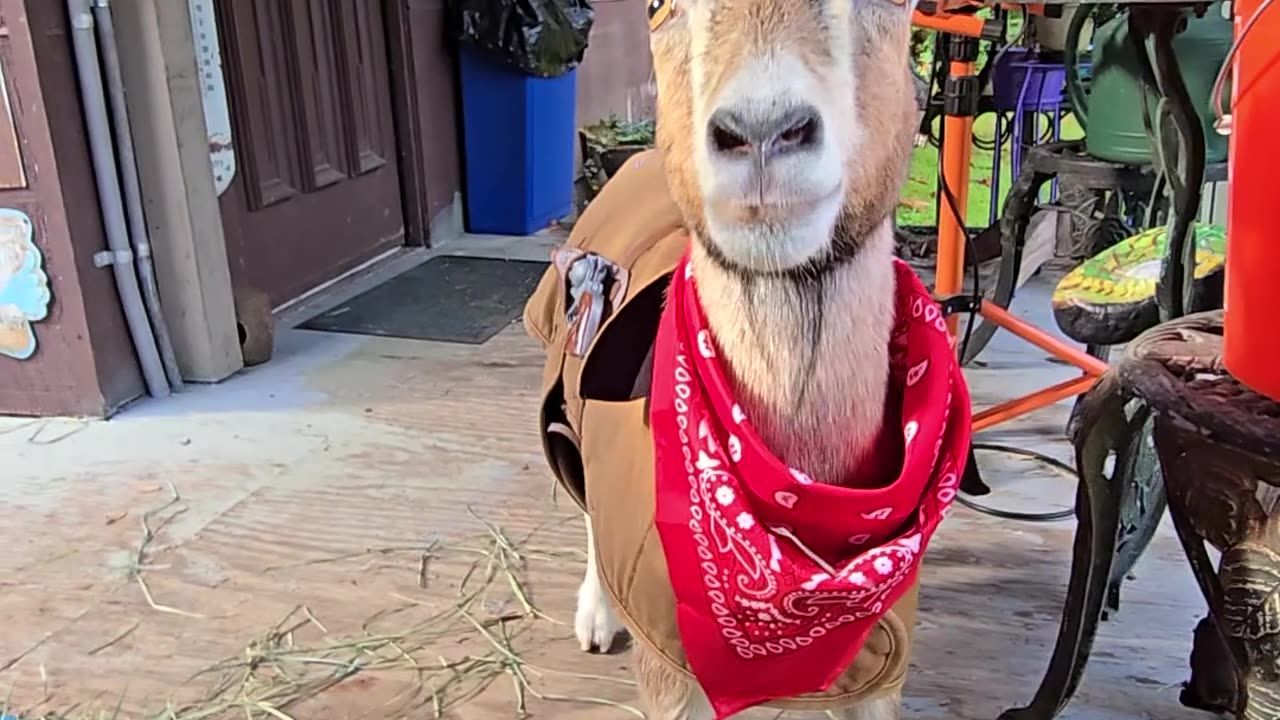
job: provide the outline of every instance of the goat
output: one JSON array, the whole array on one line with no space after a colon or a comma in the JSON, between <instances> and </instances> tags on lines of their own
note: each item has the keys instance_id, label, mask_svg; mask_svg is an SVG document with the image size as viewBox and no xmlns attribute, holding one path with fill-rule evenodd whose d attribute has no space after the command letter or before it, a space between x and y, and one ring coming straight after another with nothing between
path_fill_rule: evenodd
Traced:
<instances>
[{"instance_id":1,"label":"goat","mask_svg":"<svg viewBox=\"0 0 1280 720\"><path fill-rule=\"evenodd\" d=\"M891 217L905 178L918 120L908 56L912 0L650 0L651 44L657 92L657 159L640 157L604 189L575 229L572 252L561 255L526 309L526 325L550 350L543 415L544 437L553 466L587 511L587 570L579 590L575 629L581 649L606 651L624 627L614 603L640 573L659 574L662 566L632 558L649 546L653 516L619 516L611 493L637 491L654 470L648 435L648 375L673 360L652 347L652 322L589 342L602 326L611 282L613 312L632 302L656 318L668 289L637 288L639 272L596 267L594 300L585 303L578 289L584 270L573 263L591 254L661 258L650 263L670 271L681 251L715 349L742 413L768 450L807 483L856 488L869 481L863 466L886 435L886 405L892 406L891 336L904 313ZM707 720L725 716L671 652L665 658L648 640L634 643L638 687L653 720ZM861 692L773 706L830 710L858 720L896 720L906 659L903 654L875 688ZM654 241L663 232L634 232L658 250L620 250L608 223L627 213L679 224L678 240ZM957 367L951 367L945 404L961 408L943 423L955 443L968 444L967 396ZM618 392L590 390L588 375L626 375ZM600 552L627 566L625 581L607 583ZM910 621L873 641L910 644ZM675 617L670 588L652 589L663 596L659 625ZM632 635L652 636L638 610L625 615ZM946 503L964 456L942 470ZM907 618L915 613L915 575L903 602ZM620 550L606 548L615 533L637 538ZM557 449L568 437L578 453L568 463ZM600 439L608 433L633 433L631 445ZM928 322L945 332L937 307L929 303ZM634 486L610 490L615 475L634 478ZM646 361L640 364L609 348L619 344ZM645 387L628 394L632 375ZM554 316L567 308L570 319L556 324ZM590 404L593 398L625 402Z\"/></svg>"}]
</instances>

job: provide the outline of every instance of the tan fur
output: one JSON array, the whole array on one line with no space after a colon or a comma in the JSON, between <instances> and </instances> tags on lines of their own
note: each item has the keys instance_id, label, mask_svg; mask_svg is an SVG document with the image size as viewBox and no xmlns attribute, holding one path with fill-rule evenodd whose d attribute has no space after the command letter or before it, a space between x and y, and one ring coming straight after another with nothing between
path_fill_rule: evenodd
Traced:
<instances>
[{"instance_id":1,"label":"tan fur","mask_svg":"<svg viewBox=\"0 0 1280 720\"><path fill-rule=\"evenodd\" d=\"M839 484L860 462L880 431L888 379L887 343L894 317L894 276L890 268L893 246L892 229L882 225L866 240L862 252L844 268L833 272L820 298L806 299L783 279L759 279L753 289L746 288L732 275L705 260L696 264L701 299L722 354L734 370L739 401L764 442L782 459L819 482ZM825 305L822 331L818 345L811 346L813 303Z\"/></svg>"},{"instance_id":2,"label":"tan fur","mask_svg":"<svg viewBox=\"0 0 1280 720\"><path fill-rule=\"evenodd\" d=\"M708 319L745 410L775 454L820 482L839 483L847 481L881 430L888 375L888 342L895 308L890 215L900 194L916 127L916 107L908 63L911 1L898 6L890 0L676 0L678 9L652 36L658 113L657 144L663 156L671 192L695 238L694 271ZM771 87L818 107L830 150L838 151L842 200L834 225L820 239L827 249L852 248L857 254L817 276L744 272L717 261L706 189L719 167L707 159L707 119L721 102L769 103ZM713 715L701 689L635 644L637 679L651 720L709 720ZM578 637L586 647L618 626L599 582L588 574L580 593ZM785 201L767 208L762 185L757 227L739 227L739 246L757 236L761 243L788 244L791 226L770 212L785 212ZM895 691L848 708L839 715L848 720L897 720L901 696ZM784 270L785 253L763 246L758 259L765 269ZM795 173L783 180L811 180Z\"/></svg>"},{"instance_id":3,"label":"tan fur","mask_svg":"<svg viewBox=\"0 0 1280 720\"><path fill-rule=\"evenodd\" d=\"M846 223L857 236L867 232L875 222L886 218L896 205L905 179L917 118L909 67L910 9L882 0L845 0L863 7L853 10L852 74L861 80L852 101L865 128L865 140L846 157ZM691 76L694 58L689 30L690 10L684 10L651 36L658 115L656 143L664 158L672 196L695 232L704 233L704 206L692 162L694 142L704 138L704 132L693 128L694 103ZM730 8L716 14L715 39L704 39L708 52L701 60L717 69L710 71L713 92L724 84L724 77L732 68L721 70L716 61L736 67L748 50L767 47L760 39L769 38L774 43L798 43L813 63L822 60L822 53L812 48L817 41L813 23L804 24L792 17L802 13L794 8L819 5L812 0L696 0ZM777 7L793 8L785 15Z\"/></svg>"},{"instance_id":4,"label":"tan fur","mask_svg":"<svg viewBox=\"0 0 1280 720\"><path fill-rule=\"evenodd\" d=\"M707 261L705 251L695 255L695 272L712 329L733 372L745 407L774 451L821 482L839 483L859 461L880 429L887 375L887 343L892 321L891 229L885 224L898 199L907 168L915 126L915 99L909 71L910 8L883 0L829 0L847 3L852 42L847 51L856 88L850 101L863 129L845 160L845 207L838 230L864 246L860 256L832 274L811 303L799 298L792 282L761 279L748 291L739 278ZM704 204L691 158L706 133L694 127L693 71L699 65L705 66L706 94L716 94L746 58L782 46L794 51L820 76L837 60L824 44L820 15L827 3L810 0L693 0L651 37L658 94L658 144L664 158L672 194L694 232L705 235ZM812 313L814 304L821 303L825 322L820 343L811 350L803 341L813 332ZM692 14L702 9L711 16L707 39L692 38ZM704 46L707 51L695 60L693 47ZM754 312L754 322L743 321Z\"/></svg>"},{"instance_id":5,"label":"tan fur","mask_svg":"<svg viewBox=\"0 0 1280 720\"><path fill-rule=\"evenodd\" d=\"M710 720L715 716L704 693L684 676L674 671L641 643L637 643L633 650L636 673L647 716L651 720ZM838 720L899 720L901 712L901 691L894 691L834 712L830 715Z\"/></svg>"}]
</instances>

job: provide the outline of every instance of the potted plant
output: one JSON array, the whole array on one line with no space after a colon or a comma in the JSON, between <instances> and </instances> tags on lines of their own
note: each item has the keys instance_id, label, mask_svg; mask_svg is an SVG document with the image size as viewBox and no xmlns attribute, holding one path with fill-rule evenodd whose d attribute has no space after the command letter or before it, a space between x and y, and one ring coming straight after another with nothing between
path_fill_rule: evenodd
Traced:
<instances>
[{"instance_id":1,"label":"potted plant","mask_svg":"<svg viewBox=\"0 0 1280 720\"><path fill-rule=\"evenodd\" d=\"M623 121L614 114L610 117L594 124L583 127L579 131L583 163L583 175L588 187L590 198L594 196L608 179L612 177L632 155L654 146L654 121L650 119L631 121Z\"/></svg>"}]
</instances>

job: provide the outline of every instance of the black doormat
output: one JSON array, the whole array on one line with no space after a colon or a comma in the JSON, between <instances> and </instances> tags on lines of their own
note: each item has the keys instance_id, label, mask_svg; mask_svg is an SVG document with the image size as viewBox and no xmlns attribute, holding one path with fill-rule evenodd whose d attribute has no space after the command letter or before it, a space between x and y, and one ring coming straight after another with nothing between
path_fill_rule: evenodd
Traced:
<instances>
[{"instance_id":1,"label":"black doormat","mask_svg":"<svg viewBox=\"0 0 1280 720\"><path fill-rule=\"evenodd\" d=\"M451 256L438 256L302 324L304 329L469 344L482 344L517 319L549 263Z\"/></svg>"}]
</instances>

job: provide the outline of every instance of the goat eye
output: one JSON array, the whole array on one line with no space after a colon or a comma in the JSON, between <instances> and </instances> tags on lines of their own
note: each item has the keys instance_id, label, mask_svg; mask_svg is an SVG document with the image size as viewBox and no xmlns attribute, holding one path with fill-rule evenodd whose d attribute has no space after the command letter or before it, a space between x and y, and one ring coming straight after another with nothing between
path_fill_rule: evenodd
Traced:
<instances>
[{"instance_id":1,"label":"goat eye","mask_svg":"<svg viewBox=\"0 0 1280 720\"><path fill-rule=\"evenodd\" d=\"M671 15L674 9L674 4L676 0L649 0L647 6L647 12L650 32L657 30Z\"/></svg>"}]
</instances>

